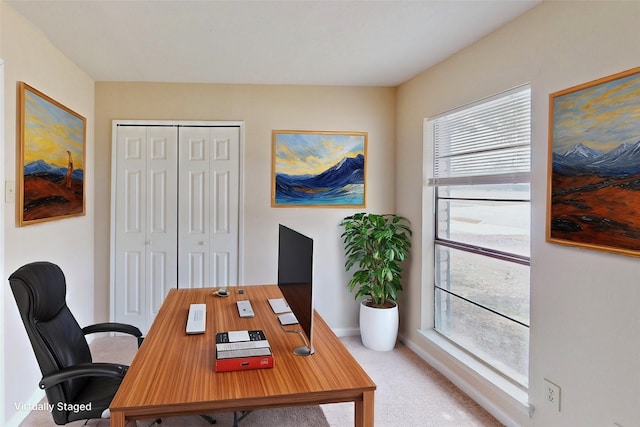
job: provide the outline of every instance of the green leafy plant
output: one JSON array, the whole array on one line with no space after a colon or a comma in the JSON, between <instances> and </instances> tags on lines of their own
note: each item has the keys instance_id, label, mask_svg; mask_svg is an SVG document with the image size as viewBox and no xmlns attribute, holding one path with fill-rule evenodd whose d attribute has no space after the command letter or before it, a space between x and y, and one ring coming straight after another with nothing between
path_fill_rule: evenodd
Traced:
<instances>
[{"instance_id":1,"label":"green leafy plant","mask_svg":"<svg viewBox=\"0 0 640 427\"><path fill-rule=\"evenodd\" d=\"M358 266L348 284L351 292L358 287L355 297L371 297L371 307L383 307L388 306L389 300L393 301L397 300L398 292L402 290L401 277L401 264L405 259L411 247L411 237L412 233L409 221L404 217L392 214L381 214L357 213L343 219L340 225L344 227L344 231L341 235L344 246L346 259L344 268L348 271L354 266Z\"/></svg>"}]
</instances>

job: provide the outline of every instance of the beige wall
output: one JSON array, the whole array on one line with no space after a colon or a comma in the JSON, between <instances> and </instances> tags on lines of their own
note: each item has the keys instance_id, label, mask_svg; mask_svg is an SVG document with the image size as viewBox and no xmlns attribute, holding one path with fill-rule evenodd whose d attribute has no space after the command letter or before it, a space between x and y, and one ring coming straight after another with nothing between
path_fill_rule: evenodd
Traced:
<instances>
[{"instance_id":1,"label":"beige wall","mask_svg":"<svg viewBox=\"0 0 640 427\"><path fill-rule=\"evenodd\" d=\"M188 84L155 84L100 82L96 84L96 221L95 235L96 297L96 317L103 320L108 319L109 305L110 162L112 146L111 126L114 119L181 120L239 120L245 123L243 158L242 249L240 279L245 284L275 283L277 276L277 225L284 223L314 238L316 307L331 326L347 333L357 328L357 305L346 287L348 278L343 271L343 255L338 224L343 217L355 211L351 209L272 208L270 204L271 188L271 131L277 129L352 131L368 132L367 170L367 210L381 212L394 211L395 88L313 87Z\"/></svg>"},{"instance_id":2,"label":"beige wall","mask_svg":"<svg viewBox=\"0 0 640 427\"><path fill-rule=\"evenodd\" d=\"M550 426L612 426L615 421L624 427L637 425L640 418L637 405L640 394L640 342L637 338L640 325L640 286L637 279L640 274L640 265L635 258L550 244L545 242L545 222L547 171L548 94L552 92L635 67L640 66L640 2L546 2L482 40L399 87L397 112L398 144L396 154L396 206L399 213L409 216L428 246L433 224L429 221L431 205L420 206L421 195L423 119L525 83L530 83L532 88L532 224L530 398L535 408L532 419L511 407L490 387L480 384L440 353L417 332L433 324L432 251L415 247L408 289L404 296L402 333L411 345L447 366L450 375L465 379L468 389L491 399L498 412L523 425ZM560 385L562 392L562 412L556 412L543 400L543 378L548 378Z\"/></svg>"},{"instance_id":3,"label":"beige wall","mask_svg":"<svg viewBox=\"0 0 640 427\"><path fill-rule=\"evenodd\" d=\"M94 218L94 145L93 141L94 127L94 81L50 44L42 34L4 3L0 3L1 12L0 31L1 48L0 53L5 62L4 145L1 150L4 169L2 187L4 192L4 180L16 180L16 87L18 81L23 81L76 112L87 118L86 175L86 216L49 222L18 228L15 221L15 203L3 203L4 217L3 225L5 249L2 276L5 280L2 290L4 299L2 326L4 330L5 374L3 385L4 406L5 412L0 419L0 424L9 425L27 414L15 410L15 404L26 403L43 395L36 386L41 376L6 279L17 267L29 262L39 260L49 260L61 266L67 278L68 304L80 323L84 325L94 322L93 304L94 296L93 240Z\"/></svg>"}]
</instances>

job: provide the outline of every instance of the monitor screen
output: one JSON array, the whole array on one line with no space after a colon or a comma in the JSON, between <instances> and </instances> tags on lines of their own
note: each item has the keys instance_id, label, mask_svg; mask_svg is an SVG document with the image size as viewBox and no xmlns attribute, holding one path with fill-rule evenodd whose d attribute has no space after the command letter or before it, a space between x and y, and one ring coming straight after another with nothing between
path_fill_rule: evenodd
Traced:
<instances>
[{"instance_id":1,"label":"monitor screen","mask_svg":"<svg viewBox=\"0 0 640 427\"><path fill-rule=\"evenodd\" d=\"M313 353L312 339L313 313L313 288L312 284L313 274L313 240L307 236L280 224L279 229L278 272L278 286L293 313L296 317L308 341L308 346L306 350L309 354ZM296 353L305 351L304 348L296 349Z\"/></svg>"}]
</instances>

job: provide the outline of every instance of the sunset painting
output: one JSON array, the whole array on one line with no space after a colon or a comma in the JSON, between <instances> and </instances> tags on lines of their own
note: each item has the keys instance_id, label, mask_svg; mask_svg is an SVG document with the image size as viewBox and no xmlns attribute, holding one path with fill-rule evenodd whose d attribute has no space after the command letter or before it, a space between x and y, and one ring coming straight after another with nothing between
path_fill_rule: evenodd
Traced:
<instances>
[{"instance_id":1,"label":"sunset painting","mask_svg":"<svg viewBox=\"0 0 640 427\"><path fill-rule=\"evenodd\" d=\"M640 68L631 70L559 92L550 95L550 166L547 241L640 256Z\"/></svg>"},{"instance_id":2,"label":"sunset painting","mask_svg":"<svg viewBox=\"0 0 640 427\"><path fill-rule=\"evenodd\" d=\"M365 207L365 169L367 133L359 132L314 132L292 131L273 131L272 139L273 153L272 207Z\"/></svg>"},{"instance_id":3,"label":"sunset painting","mask_svg":"<svg viewBox=\"0 0 640 427\"><path fill-rule=\"evenodd\" d=\"M20 134L19 163L22 172L19 184L18 223L23 225L85 214L84 187L86 119L21 81L19 85L19 130Z\"/></svg>"}]
</instances>

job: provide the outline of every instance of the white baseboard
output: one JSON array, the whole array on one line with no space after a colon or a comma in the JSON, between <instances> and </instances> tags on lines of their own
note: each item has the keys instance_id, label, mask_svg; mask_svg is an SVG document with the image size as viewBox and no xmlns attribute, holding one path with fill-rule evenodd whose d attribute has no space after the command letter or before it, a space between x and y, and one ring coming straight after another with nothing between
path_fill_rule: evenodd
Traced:
<instances>
[{"instance_id":1,"label":"white baseboard","mask_svg":"<svg viewBox=\"0 0 640 427\"><path fill-rule=\"evenodd\" d=\"M5 407L6 413L13 412L13 414L7 422L6 427L18 427L23 420L29 415L30 411L29 409L20 409L20 405L23 405L24 408L32 408L36 406L42 399L45 395L44 390L37 389L26 401L22 402L12 402L9 407Z\"/></svg>"},{"instance_id":2,"label":"white baseboard","mask_svg":"<svg viewBox=\"0 0 640 427\"><path fill-rule=\"evenodd\" d=\"M340 337L355 336L360 334L359 329L360 328L334 328L336 329L332 329L332 330L336 336Z\"/></svg>"}]
</instances>

